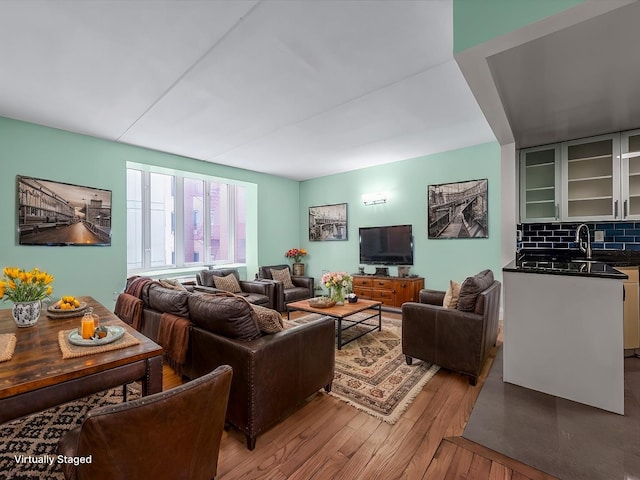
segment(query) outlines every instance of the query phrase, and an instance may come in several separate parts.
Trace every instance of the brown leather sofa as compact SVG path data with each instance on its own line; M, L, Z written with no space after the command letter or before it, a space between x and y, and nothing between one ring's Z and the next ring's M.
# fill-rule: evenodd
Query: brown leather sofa
M280 265L264 266L259 268L258 277L266 283L273 283L274 287L274 302L272 308L280 312L285 311L287 303L314 297L314 278L306 276L297 276L291 275L291 271L289 265L285 264ZM285 288L282 282L273 280L271 269L276 270L281 270L285 269L289 271L294 288Z
M333 318L326 317L273 334L262 334L253 315L251 306L241 298L217 296L196 292L176 291L152 283L142 294L143 306L141 332L156 341L162 313L169 313L190 319L189 345L183 371L185 377L193 379L206 374L222 364L228 364L234 369L226 420L245 434L248 448L254 449L256 436L289 414L307 398L322 388L330 392L334 374L335 358L335 328Z
M267 284L263 282L248 280L240 280L238 269L230 268L215 269L203 270L196 274L196 284L193 289L196 291L202 291L210 293L219 293L224 291L216 288L214 277L223 277L233 273L241 288L241 292L235 294L245 297L250 303L270 308L274 308L273 299L274 298L273 285Z
M501 284L493 279L491 270L486 270L466 279L461 288L460 298L465 300L454 309L442 307L446 292L426 289L420 291L419 302L408 302L402 305L402 348L407 360L407 364L411 365L413 357L468 376L471 385L476 385L479 375L492 347L496 344L498 329Z
M214 478L217 472L218 457L233 369L225 365L200 378L169 390L134 400L91 410L86 416L80 426L64 434L58 442L58 454L71 458L91 456L91 463L63 463L63 472L66 480L135 479L152 478L156 480L209 480Z

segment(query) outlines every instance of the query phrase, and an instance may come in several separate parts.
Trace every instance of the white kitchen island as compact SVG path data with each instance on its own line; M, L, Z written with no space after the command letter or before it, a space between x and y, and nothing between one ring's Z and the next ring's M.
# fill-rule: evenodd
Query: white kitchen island
M581 265L572 269L566 265L529 268L523 263L512 262L503 269L504 307L504 381L620 414L624 414L623 329L623 281L626 275L604 264Z

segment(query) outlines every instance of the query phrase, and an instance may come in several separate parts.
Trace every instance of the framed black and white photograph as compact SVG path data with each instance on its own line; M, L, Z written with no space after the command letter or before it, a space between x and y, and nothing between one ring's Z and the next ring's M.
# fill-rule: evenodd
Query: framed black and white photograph
M428 237L436 239L469 238L488 238L488 179L481 179L452 183L433 185L429 185L427 193L428 201L427 209L428 213Z
M92 187L69 184L55 181L23 176L17 176L18 225L19 245L73 246L111 246L111 191Z
M309 241L344 241L348 239L347 234L347 203L318 206L309 207Z

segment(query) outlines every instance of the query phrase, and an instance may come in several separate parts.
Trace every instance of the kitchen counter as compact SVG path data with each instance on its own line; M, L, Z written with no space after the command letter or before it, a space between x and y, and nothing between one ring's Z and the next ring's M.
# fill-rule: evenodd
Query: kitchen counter
M628 278L627 275L617 270L611 264L595 261L587 261L568 258L569 259L552 260L557 257L548 257L526 256L515 260L504 267L502 271L558 275L568 275L589 277L610 278L624 280Z
M592 251L592 261L605 263L614 267L627 267L640 266L640 251L632 250L610 250L598 249ZM544 259L552 261L563 261L567 262L585 260L585 254L576 249L523 249L518 256L533 260L534 259Z
M607 263L574 261L570 258L528 257L524 256L503 268L504 315L504 381L620 414L624 414L623 349L623 282L628 277Z

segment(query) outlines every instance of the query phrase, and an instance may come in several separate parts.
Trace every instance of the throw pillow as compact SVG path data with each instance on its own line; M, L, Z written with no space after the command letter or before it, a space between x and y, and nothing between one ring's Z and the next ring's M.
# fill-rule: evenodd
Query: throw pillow
M216 288L230 293L240 293L241 289L238 281L234 274L230 273L229 275L223 276L214 276L214 283Z
M261 332L267 334L276 333L284 330L282 318L279 312L268 308L256 305L251 305L256 315L256 319Z
M283 269L270 269L271 275L273 280L278 281L283 283L284 289L290 289L295 288L292 282L291 276L288 267Z
M487 269L472 277L467 277L461 286L458 302L457 309L461 311L465 311L470 312L475 310L476 303L478 295L492 284L494 280L493 274L491 270Z
M160 278L159 283L166 288L169 288L178 291L186 291L186 289L178 280L174 279L161 279Z
M255 314L250 305L244 298L224 293L217 295L200 293L189 296L188 306L191 320L196 326L223 336L244 341L250 341L260 337L261 333L256 320Z
M443 303L443 307L453 309L457 307L461 286L460 284L450 279L450 285L445 294Z

